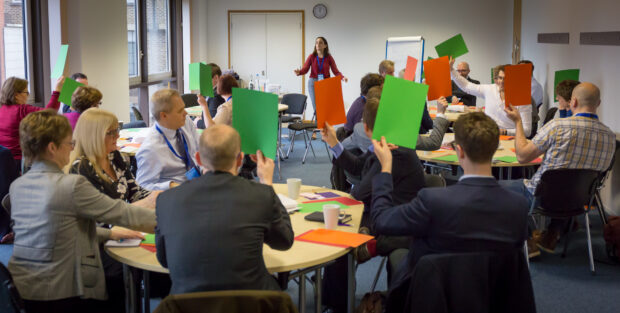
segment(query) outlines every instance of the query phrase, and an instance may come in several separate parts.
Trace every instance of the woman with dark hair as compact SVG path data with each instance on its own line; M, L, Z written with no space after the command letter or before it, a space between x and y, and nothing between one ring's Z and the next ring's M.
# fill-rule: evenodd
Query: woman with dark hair
M10 77L4 82L0 91L0 145L8 148L11 152L19 169L22 157L19 139L19 124L24 117L33 112L45 109L27 104L29 96L28 81L20 78ZM57 82L56 87L48 104L45 108L58 110L59 104L57 100L65 78L61 76Z
M93 87L87 86L79 86L74 92L71 98L71 100L73 111L64 114L68 119L73 130L74 129L81 114L88 109L92 107L98 108L101 104L102 94L99 90Z
M227 74L220 77L217 86L217 92L226 102L217 107L216 114L212 117L209 110L207 101L202 95L198 94L198 102L202 107L205 119L205 129L216 124L221 124L232 125L232 88L237 88L238 84L236 80L232 75Z
M330 77L330 67L335 76L341 76L346 83L349 80L341 73L340 73L334 60L329 51L327 40L323 37L317 37L316 39L313 53L309 55L301 69L295 69L294 72L297 76L304 75L310 70L310 76L308 82L308 89L314 110L316 111L316 106L314 92L314 82Z

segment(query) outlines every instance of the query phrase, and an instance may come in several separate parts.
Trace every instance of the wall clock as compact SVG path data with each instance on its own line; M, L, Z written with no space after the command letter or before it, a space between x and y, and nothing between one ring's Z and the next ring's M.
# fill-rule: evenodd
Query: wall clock
M318 4L313 7L313 14L316 18L320 19L324 18L327 14L327 6L326 8L325 4Z

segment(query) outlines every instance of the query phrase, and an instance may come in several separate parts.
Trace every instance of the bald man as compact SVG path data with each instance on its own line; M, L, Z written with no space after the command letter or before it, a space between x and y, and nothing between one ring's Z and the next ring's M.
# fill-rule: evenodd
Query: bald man
M468 94L463 91L452 81L452 96L459 98L463 104L467 106L471 106L476 107L476 97L472 95ZM469 77L470 70L468 62L460 62L457 66L457 71L461 76L465 78L470 82L476 84L480 84L480 82ZM448 97L448 101L450 101L450 97Z
M585 82L580 84L573 90L571 100L569 105L574 115L568 118L552 120L542 127L530 142L525 137L520 115L516 109L512 107L506 109L507 115L515 122L516 128L515 146L517 158L520 163L527 163L543 155L543 162L531 180L501 181L505 186L526 196L529 200L531 206L535 202L534 193L543 173L548 170L565 168L574 169L591 169L599 171L603 171L608 168L614 155L616 142L615 135L607 126L600 122L596 113L600 103L600 92L597 86L591 83ZM552 253L565 225L565 220L552 220L538 242L528 241L531 255L539 254L538 250L532 246L535 242L537 247Z
M244 155L240 150L241 144L240 137L236 130L226 125L215 125L206 129L200 138L199 150L196 155L197 162L204 170L204 175L161 194L156 205L157 224L156 233L157 258L161 264L169 269L172 282L171 294L218 290L250 289L255 290L280 290L278 283L267 271L263 258L263 243L276 250L286 250L292 247L294 236L289 216L271 186L274 163L257 150L258 175L261 183L238 177L238 169L242 164Z

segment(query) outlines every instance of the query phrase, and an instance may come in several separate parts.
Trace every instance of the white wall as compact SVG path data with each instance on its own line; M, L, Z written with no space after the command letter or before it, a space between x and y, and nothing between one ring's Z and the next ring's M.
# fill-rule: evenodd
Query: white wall
M490 68L501 63L509 63L511 59L512 25L512 1L480 0L463 1L443 0L430 1L414 0L386 1L356 0L334 0L314 1L292 0L231 0L225 1L209 0L207 12L207 53L208 61L217 63L224 69L228 64L228 53L227 10L305 10L305 34L306 40L304 57L312 52L314 41L317 36L324 36L328 41L330 50L341 71L350 81L342 86L345 103L348 107L360 94L359 82L362 76L369 72L377 72L379 62L385 58L385 42L388 37L422 35L426 40L425 55L437 56L433 46L458 33L462 33L468 45L470 52L458 60L469 61L472 70L470 75L484 83L490 83ZM319 2L325 3L328 9L327 17L320 20L312 16L312 7Z
M69 75L76 72L84 72L89 78L89 84L99 89L103 94L103 109L114 112L121 121L129 122L129 94L128 71L127 11L127 5L126 0L66 0L67 25L62 26L67 28L67 41L69 48L65 73ZM51 67L56 62L53 58Z
M620 78L620 46L595 46L579 44L579 32L620 31L620 19L616 16L620 9L620 1L614 0L598 0L594 1L580 0L574 0L569 3L564 0L549 0L545 1L523 0L522 15L522 58L532 60L536 66L534 75L541 83L546 93L547 103L553 103L553 89L554 71L569 68L581 68L580 80L595 83L601 90L602 103L599 109L600 120L617 133L620 133L620 108L617 97ZM617 165L615 172L603 197L609 208L620 214L620 172ZM537 33L570 32L570 45L541 44L537 43Z

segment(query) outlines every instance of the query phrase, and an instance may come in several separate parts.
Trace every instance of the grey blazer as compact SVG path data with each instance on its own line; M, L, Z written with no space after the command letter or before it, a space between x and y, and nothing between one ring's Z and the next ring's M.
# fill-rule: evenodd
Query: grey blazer
M11 216L15 223L13 229L15 233L14 250L8 266L19 292L24 299L45 301L79 296L83 298L107 299L104 274L99 253L96 221L122 226L152 233L156 222L154 210L133 206L121 200L114 200L100 192L82 175L64 174L54 163L42 161L34 163L30 171L13 182L10 188L10 198L12 206ZM110 234L98 234L105 237Z

